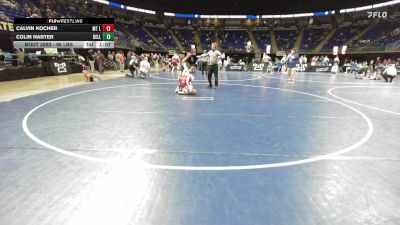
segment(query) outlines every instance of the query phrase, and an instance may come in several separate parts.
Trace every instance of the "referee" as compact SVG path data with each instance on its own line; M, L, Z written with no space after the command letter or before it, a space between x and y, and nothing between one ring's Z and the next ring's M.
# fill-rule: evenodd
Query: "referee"
M205 55L209 57L208 64L208 78L209 84L208 88L212 88L212 83L211 79L213 73L215 77L215 88L219 87L218 86L218 60L221 55L222 55L220 51L216 50L217 44L218 43L213 42L211 46L211 50Z

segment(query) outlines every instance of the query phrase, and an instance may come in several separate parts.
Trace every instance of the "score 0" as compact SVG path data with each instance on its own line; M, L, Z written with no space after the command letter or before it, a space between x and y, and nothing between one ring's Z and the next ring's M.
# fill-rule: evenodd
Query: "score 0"
M103 24L103 32L114 32L114 24Z
M102 35L102 41L114 41L114 34L115 36L114 32L103 32Z
M114 41L114 24L103 24L103 28L102 39L104 41Z

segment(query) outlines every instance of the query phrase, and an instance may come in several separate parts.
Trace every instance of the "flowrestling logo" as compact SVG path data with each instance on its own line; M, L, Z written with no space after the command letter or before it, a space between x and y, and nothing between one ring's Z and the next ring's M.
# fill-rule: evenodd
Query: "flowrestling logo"
M67 67L65 62L61 63L54 63L54 65L57 69L57 72L60 73L65 73L67 72L67 68L65 67Z
M385 11L381 12L377 11L371 11L367 12L368 14L368 18L373 18L371 19L375 18L384 19L388 17L388 13Z
M264 65L262 62L261 64L253 63L253 70L256 71L263 71L264 67Z
M301 64L296 64L296 71L299 72L305 72L306 68L307 65L302 64L300 65Z

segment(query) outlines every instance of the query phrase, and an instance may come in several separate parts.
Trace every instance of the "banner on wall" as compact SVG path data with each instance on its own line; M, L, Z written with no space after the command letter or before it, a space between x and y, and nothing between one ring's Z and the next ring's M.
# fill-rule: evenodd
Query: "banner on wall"
M244 67L243 65L235 64L229 64L226 66L226 70L229 71L244 71Z
M281 57L285 55L285 51L276 51L276 56Z
M50 61L48 65L51 72L51 74L56 75L62 75L69 74L71 73L71 69L70 65L66 62L64 62Z
M307 64L296 64L296 71L299 72L305 72L308 66Z
M265 63L250 63L248 69L250 71L261 71L266 72L267 68L267 65L269 64Z
M308 72L331 72L331 70L332 66L325 66L321 65L319 66L311 66L306 68L305 71Z
M342 50L341 54L345 55L346 54L347 46L342 46Z
M267 45L266 48L266 52L267 54L271 54L271 45Z
M339 47L338 46L334 46L333 49L333 55L337 56L338 55Z

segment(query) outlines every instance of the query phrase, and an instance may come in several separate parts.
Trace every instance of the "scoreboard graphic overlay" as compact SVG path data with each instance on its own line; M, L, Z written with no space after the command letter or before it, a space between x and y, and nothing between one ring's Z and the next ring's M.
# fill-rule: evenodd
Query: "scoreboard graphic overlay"
M114 30L114 18L32 18L14 18L14 30L15 36L14 47L19 48L88 48L109 49L114 48L114 39L115 35Z

